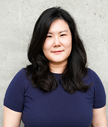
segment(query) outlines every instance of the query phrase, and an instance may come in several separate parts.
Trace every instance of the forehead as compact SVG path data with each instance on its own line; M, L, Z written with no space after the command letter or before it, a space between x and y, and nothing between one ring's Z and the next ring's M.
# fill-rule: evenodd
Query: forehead
M68 31L66 32L70 31L69 27L66 21L62 19L57 19L53 21L49 29L49 33L55 32L66 31L64 32Z

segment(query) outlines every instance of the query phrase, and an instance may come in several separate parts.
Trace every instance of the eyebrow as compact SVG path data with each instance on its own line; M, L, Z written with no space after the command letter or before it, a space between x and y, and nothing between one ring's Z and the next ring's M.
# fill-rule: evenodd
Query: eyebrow
M66 30L62 30L64 31L60 31L59 33L65 32L69 32ZM52 32L48 32L48 34L54 34Z

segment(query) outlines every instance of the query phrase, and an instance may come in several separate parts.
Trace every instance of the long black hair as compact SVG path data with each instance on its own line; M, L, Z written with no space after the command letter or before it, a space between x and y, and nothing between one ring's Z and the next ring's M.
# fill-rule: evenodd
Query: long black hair
M66 91L69 93L74 93L76 90L87 91L90 86L83 83L82 79L87 75L87 69L86 65L87 61L87 57L86 52L84 48L83 44L78 34L78 33L74 19L72 18L68 12L63 9L62 9L59 7L53 7L46 10L41 14L36 23L34 29L33 33L29 47L28 52L28 58L31 63L31 64L26 67L27 72L27 76L31 81L34 87L38 87L40 89L44 91L51 91L57 88L58 84L53 74L53 73L50 72L49 63L48 59L45 56L42 50L43 45L47 36L47 34L51 25L54 20L58 19L62 19L67 22L68 25L70 29L72 37L72 50L69 57L68 56L68 61L67 65L65 69L61 75L60 82L64 89Z

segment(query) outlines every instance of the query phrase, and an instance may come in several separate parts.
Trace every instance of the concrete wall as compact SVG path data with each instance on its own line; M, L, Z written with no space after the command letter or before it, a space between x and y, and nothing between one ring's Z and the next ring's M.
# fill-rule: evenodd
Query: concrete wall
M0 0L0 126L2 126L3 114L3 100L6 89L15 74L22 68L26 66L29 62L28 62L26 54L28 46L31 36L34 25L36 21L36 20L43 10L44 10L49 7L56 6L60 6L62 7L71 13L77 23L78 28L80 35L84 42L86 49L88 57L88 66L92 69L98 74L102 81L104 85L106 91L107 97L108 95L108 0L81 0L83 1L77 0ZM106 109L107 115L107 120L108 118L108 103L107 101ZM20 126L23 127L23 124Z

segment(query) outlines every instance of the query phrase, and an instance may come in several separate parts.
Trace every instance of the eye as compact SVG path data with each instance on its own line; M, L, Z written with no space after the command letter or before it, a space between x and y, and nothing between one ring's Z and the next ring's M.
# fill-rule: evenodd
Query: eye
M51 38L53 36L47 35L48 38Z
M66 34L62 34L59 36L66 36Z

